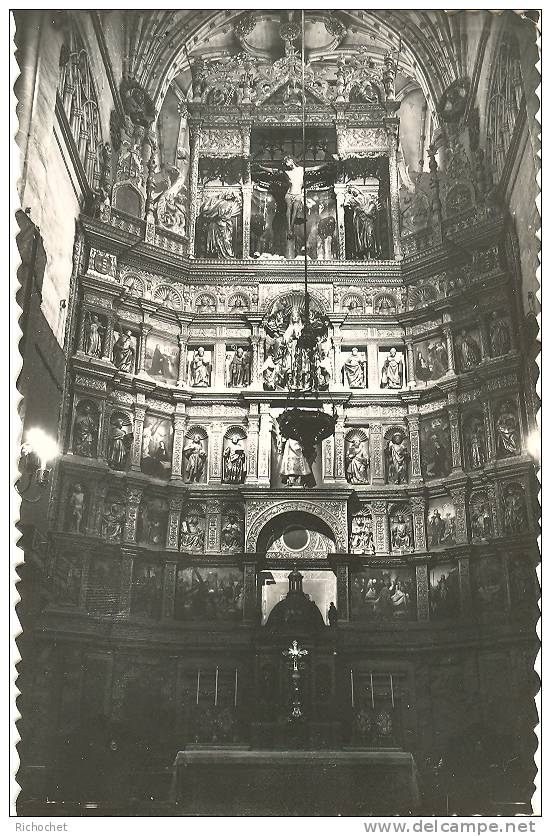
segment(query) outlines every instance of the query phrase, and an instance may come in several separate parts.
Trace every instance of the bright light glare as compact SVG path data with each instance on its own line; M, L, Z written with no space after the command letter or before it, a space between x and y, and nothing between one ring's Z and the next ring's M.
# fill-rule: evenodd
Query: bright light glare
M538 430L534 430L526 437L526 449L529 455L534 459L539 461L540 455L540 434Z
M33 450L38 456L43 467L49 462L53 461L59 453L59 449L55 440L40 428L32 428L25 433L25 442L31 446Z

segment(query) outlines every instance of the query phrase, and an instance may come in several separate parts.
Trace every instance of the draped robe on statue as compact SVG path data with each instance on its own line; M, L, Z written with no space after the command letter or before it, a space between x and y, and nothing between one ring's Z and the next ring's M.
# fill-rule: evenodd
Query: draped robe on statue
M287 439L285 443L281 464L281 477L283 482L291 484L304 484L307 478L311 477L312 471L304 453L302 446L297 440L291 439Z
M240 211L240 206L235 196L222 195L224 196L207 198L201 208L201 215L207 222L207 239L206 248L208 256L227 258L235 257L233 246L233 223Z

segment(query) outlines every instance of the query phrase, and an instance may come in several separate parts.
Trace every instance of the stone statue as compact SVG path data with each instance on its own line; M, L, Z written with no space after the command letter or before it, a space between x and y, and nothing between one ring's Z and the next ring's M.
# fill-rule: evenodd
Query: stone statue
M235 350L233 357L229 363L228 374L228 386L235 387L248 386L250 382L250 359L249 354L243 347L239 346Z
M84 511L85 495L81 485L78 483L73 486L71 495L69 498L70 520L70 526L69 530L76 533L81 533L81 529Z
M223 482L231 484L241 484L245 478L245 449L243 441L238 434L233 434L226 442L223 457Z
M511 349L511 337L509 328L505 321L494 311L491 317L491 321L489 326L491 350L494 357L501 356L508 353Z
M207 360L205 356L205 349L201 346L196 351L190 364L190 377L192 386L197 387L206 387L210 386L211 365Z
M463 329L461 333L459 344L459 348L463 370L468 370L479 364L481 359L481 353L480 348L476 340Z
M95 357L101 357L102 349L102 336L104 329L96 315L90 316L88 313L86 316L84 348L86 354Z
M207 224L207 234L206 251L207 257L221 258L225 259L235 257L234 248L234 221L240 213L241 209L238 197L234 192L229 191L219 196L207 197L201 207L200 214Z
M491 537L492 530L490 509L486 495L477 494L471 497L470 510L470 517L472 540L486 540Z
M244 543L244 536L243 529L236 514L229 514L226 524L223 527L221 533L221 545L223 550L232 551L237 551L242 550Z
M504 457L516 455L520 454L520 435L518 419L515 413L514 408L510 403L506 403L502 407L495 423L496 431L496 444L498 454Z
M180 551L185 552L193 552L202 553L204 550L204 531L201 525L199 516L195 511L191 512L182 520L180 532Z
M483 467L486 461L486 450L484 426L478 418L472 420L466 434L468 459L472 469L478 469Z
M105 504L102 517L101 528L102 536L108 540L117 540L121 538L125 519L125 511L124 507L120 501L112 501Z
M295 487L299 486L303 487L312 482L313 478L312 470L300 442L294 439L287 439L284 443L280 469L281 478L284 484Z
M127 433L123 427L123 420L120 418L116 418L114 424L112 425L108 444L107 459L110 467L117 470L122 470L125 466L130 444L133 437L133 433Z
M351 388L365 388L365 364L361 359L357 347L354 347L343 366L344 377L343 382Z
M195 433L183 451L186 460L185 477L187 482L197 482L201 481L207 456L200 434Z
M343 206L350 209L352 213L352 228L355 254L358 259L365 260L379 258L381 253L377 230L377 218L379 205L372 195L365 194L353 186L349 185L344 196Z
M366 484L369 480L369 458L364 451L362 442L357 438L352 438L348 443L348 447L345 457L345 465L347 481L353 484Z
M113 348L113 361L115 366L121 371L130 373L134 372L135 350L131 340L132 334L130 330L125 333L121 333L115 342Z
M92 415L90 405L86 403L81 413L77 415L74 425L73 440L73 450L78 455L86 457L94 457L97 438L97 424L95 419Z
M394 389L401 389L403 385L404 375L404 366L402 358L397 353L396 348L392 347L390 350L389 355L384 362L381 374L381 388Z
M504 492L504 520L506 533L511 535L521 533L526 529L527 520L526 519L526 510L523 492L521 487L517 485L509 485Z
M354 516L352 520L350 543L350 551L356 553L375 554L375 548L373 534L371 517L366 513L359 513Z
M395 484L399 484L407 482L407 464L409 457L409 453L404 435L399 432L395 432L388 441L386 450L388 481Z
M391 532L392 549L398 551L409 551L412 547L412 543L411 526L409 520L406 520L405 515L401 513L392 521Z
M270 354L266 359L262 367L263 389L266 391L273 391L276 389L277 381L277 367L272 356Z

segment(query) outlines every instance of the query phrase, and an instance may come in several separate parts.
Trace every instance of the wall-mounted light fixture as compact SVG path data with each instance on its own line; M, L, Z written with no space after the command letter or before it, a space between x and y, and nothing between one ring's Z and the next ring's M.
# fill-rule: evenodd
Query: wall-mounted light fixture
M24 443L22 444L19 465L20 476L15 485L17 491L24 500L30 502L37 502L42 497L44 489L48 486L50 471L46 466L55 460L59 452L58 446L55 440L40 428L32 428L26 432Z

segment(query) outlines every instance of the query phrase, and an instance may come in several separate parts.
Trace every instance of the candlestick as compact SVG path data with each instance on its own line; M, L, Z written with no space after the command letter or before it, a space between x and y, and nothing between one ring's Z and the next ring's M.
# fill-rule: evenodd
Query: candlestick
M200 704L199 703L200 683L201 670L199 669L198 668L197 676L197 680L196 699L196 705Z
M235 677L234 698L234 708L238 707L237 706L238 681L238 670L236 667L235 672Z
M214 705L217 706L218 692L218 666L216 667L215 682L215 696Z
M354 680L353 671L354 670L350 669L350 673L351 691L351 705L353 709L354 707Z
M390 678L391 696L392 705L393 709L395 707L394 698L393 682L393 678L392 674L390 674Z
M374 700L373 681L373 676L371 672L370 677L371 699L372 709L374 709Z

